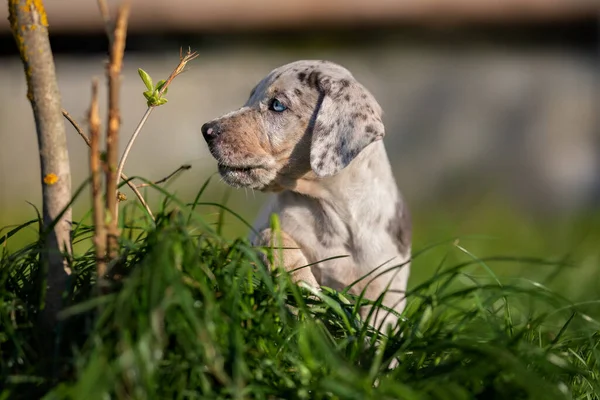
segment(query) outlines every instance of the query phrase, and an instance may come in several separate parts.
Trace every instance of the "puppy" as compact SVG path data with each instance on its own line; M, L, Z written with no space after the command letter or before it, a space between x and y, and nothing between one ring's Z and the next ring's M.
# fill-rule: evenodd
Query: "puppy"
M259 235L252 238L255 245L282 247L281 251L274 251L276 265L291 271L294 281L303 281L317 288L322 285L340 290L357 281L350 291L357 294L364 290L366 299L376 300L385 293L382 304L399 312L404 308L411 247L411 223L408 209L397 187L382 139L385 135L381 108L371 93L358 82L348 70L332 62L306 60L291 63L273 70L255 86L243 107L204 124L201 130L211 153L218 163L218 170L224 181L234 187L243 187L274 193L254 225ZM393 324L396 318L380 309L371 324L379 327L383 323ZM269 229L269 217L273 212L279 216L282 233L276 234ZM348 257L322 261L342 254ZM369 307L360 310L363 317L367 315Z

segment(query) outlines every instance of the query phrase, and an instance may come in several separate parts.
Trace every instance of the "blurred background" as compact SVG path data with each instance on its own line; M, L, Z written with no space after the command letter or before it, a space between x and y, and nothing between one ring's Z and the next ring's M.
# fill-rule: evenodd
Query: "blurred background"
M507 0L500 2L477 0L328 0L247 1L133 0L122 85L122 148L145 111L144 88L136 70L142 67L156 80L165 79L178 62L179 47L196 49L200 55L169 89L168 104L154 111L132 151L125 173L156 180L185 163L193 166L166 186L188 202L217 168L200 134L201 123L241 106L255 83L273 68L296 59L328 59L344 65L375 95L385 112L387 146L399 185L413 212L415 251L445 241L414 260L411 285L429 277L442 261L448 266L464 259L499 255L538 257L569 262L569 267L558 268L514 262L489 264L493 271L504 279L533 279L578 300L596 299L600 283L600 219L599 26L600 0ZM0 108L0 228L36 217L28 202L41 206L35 130L21 63L8 28L6 5L0 9L0 87L4 96ZM55 0L45 1L63 105L85 128L92 77L102 77L108 51L103 24L95 0ZM228 188L216 178L209 184L206 200L223 201L251 222L265 198L264 194ZM88 176L87 147L67 123L74 189ZM226 235L246 235L246 228L232 216L226 216ZM90 206L87 192L75 205L75 219L83 217ZM486 265L473 266L473 274L488 274ZM205 218L215 220L215 209L204 208ZM114 15L117 2L109 1ZM136 198L125 188L131 203ZM101 105L107 102L103 87ZM16 247L22 237L8 244Z

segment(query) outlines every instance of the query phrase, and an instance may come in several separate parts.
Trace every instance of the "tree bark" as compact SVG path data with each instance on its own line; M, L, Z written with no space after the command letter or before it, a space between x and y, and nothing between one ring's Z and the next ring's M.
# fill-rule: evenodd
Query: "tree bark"
M52 331L56 325L58 312L62 306L62 295L66 285L66 279L71 272L69 261L71 251L71 211L69 204L71 197L71 176L64 121L61 110L61 101L55 73L55 68L48 33L48 22L42 0L9 0L9 19L13 35L17 44L24 67L28 87L27 96L32 106L36 127L40 159L42 192L43 198L43 235L41 239L44 245L40 259L46 283L44 287L42 310L40 320L42 327Z

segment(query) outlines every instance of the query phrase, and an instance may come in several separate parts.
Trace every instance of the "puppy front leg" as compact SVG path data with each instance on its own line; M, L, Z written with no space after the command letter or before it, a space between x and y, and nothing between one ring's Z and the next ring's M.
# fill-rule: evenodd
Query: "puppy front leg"
M273 261L274 265L270 265L265 255L261 255L265 264L271 268L274 266L283 268L291 274L292 281L297 282L303 281L313 287L318 289L320 286L312 272L310 267L304 267L309 263L293 238L286 233L282 231L275 233L270 229L265 229L260 234L255 243L257 246L271 247L273 252ZM294 270L303 266L304 268L294 271Z

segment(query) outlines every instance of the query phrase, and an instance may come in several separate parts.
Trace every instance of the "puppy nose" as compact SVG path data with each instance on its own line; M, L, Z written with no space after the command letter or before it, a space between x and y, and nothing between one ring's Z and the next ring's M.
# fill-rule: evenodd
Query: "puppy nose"
M208 142L213 140L220 135L221 132L219 123L213 122L207 122L201 127L201 131L206 141Z

